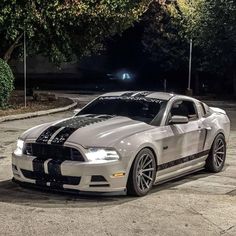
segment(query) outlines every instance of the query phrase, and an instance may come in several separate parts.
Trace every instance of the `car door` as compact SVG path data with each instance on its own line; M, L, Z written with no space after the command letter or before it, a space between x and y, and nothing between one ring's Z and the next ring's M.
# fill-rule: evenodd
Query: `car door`
M167 137L163 139L163 149L161 157L161 165L160 169L164 169L175 165L180 164L178 160L185 162L194 157L194 155L203 151L204 136L203 131L201 127L201 123L196 105L193 101L189 100L177 100L172 103L169 109L167 115L165 123L165 127L167 131L168 135ZM169 124L172 116L184 116L189 118L189 122L184 124Z

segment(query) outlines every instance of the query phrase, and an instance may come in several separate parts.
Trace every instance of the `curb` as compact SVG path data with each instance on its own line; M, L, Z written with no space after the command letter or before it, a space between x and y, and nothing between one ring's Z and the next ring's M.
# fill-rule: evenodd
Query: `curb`
M75 102L71 99L69 99L73 102L72 104L65 107L56 108L47 110L44 110L36 112L23 113L23 114L12 115L1 117L0 118L0 123L7 121L19 120L24 119L36 117L41 116L47 115L55 113L57 113L69 110L77 106L77 102Z

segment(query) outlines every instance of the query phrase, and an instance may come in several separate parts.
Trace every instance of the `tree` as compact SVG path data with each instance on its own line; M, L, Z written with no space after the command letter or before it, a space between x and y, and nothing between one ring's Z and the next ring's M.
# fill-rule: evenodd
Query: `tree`
M190 39L193 39L194 45L194 52L193 73L196 74L200 71L209 72L222 77L222 81L226 78L232 81L234 77L234 89L236 94L236 8L236 4L235 0L176 0L174 1L162 1L162 4L156 3L152 5L154 14L147 15L149 19L149 23L146 29L146 34L144 38L144 42L145 50L160 63L167 71L172 69L179 65L180 59L186 60L188 55L188 44ZM158 60L158 55L161 59Z
M0 59L0 96L0 108L4 108L7 106L8 100L12 91L14 88L13 84L14 80L14 77L12 72L9 66L4 60Z
M150 59L155 62L158 69L163 75L171 71L175 71L181 68L183 68L183 64L186 63L187 55L186 49L187 47L187 43L185 39L183 39L179 33L181 29L181 26L177 20L179 16L176 8L168 1L156 1L151 4L149 9L143 18L144 24L144 33L142 42L144 47L144 51L148 54Z
M78 59L83 56L102 49L104 39L118 33L121 33L139 19L148 6L151 0L139 0L135 1L127 0L52 0L48 1L44 0L31 0L33 1L23 0L20 1L16 0L2 0L0 3L0 57L7 61L14 57L19 57L22 53L22 42L23 32L26 31L28 46L28 50L30 54L40 54L49 57L50 60L57 63L64 61L70 61L75 55Z
M176 4L182 13L182 36L193 38L196 47L198 47L201 51L201 57L198 61L198 69L206 71L222 76L225 82L225 78L234 79L234 89L236 94L236 21L236 2L233 0L211 0L207 1L201 0L177 0Z

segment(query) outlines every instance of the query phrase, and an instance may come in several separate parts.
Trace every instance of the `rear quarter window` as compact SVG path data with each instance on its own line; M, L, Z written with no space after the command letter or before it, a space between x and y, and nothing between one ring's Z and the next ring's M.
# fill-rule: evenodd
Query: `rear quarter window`
M203 103L199 103L199 107L198 105L200 113L203 118L206 114L206 111Z
M203 103L200 103L200 111L203 117L207 117L211 115L212 113L211 109L210 108L207 104Z

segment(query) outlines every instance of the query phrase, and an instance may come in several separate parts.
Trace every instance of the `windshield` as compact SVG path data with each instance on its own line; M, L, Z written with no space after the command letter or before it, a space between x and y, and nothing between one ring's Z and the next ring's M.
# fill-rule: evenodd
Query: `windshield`
M149 123L158 115L159 117L162 110L163 111L165 107L167 102L162 100L147 98L124 97L112 97L100 97L83 109L77 115L93 114L100 115L104 115L121 116L128 117L132 119L141 121Z

